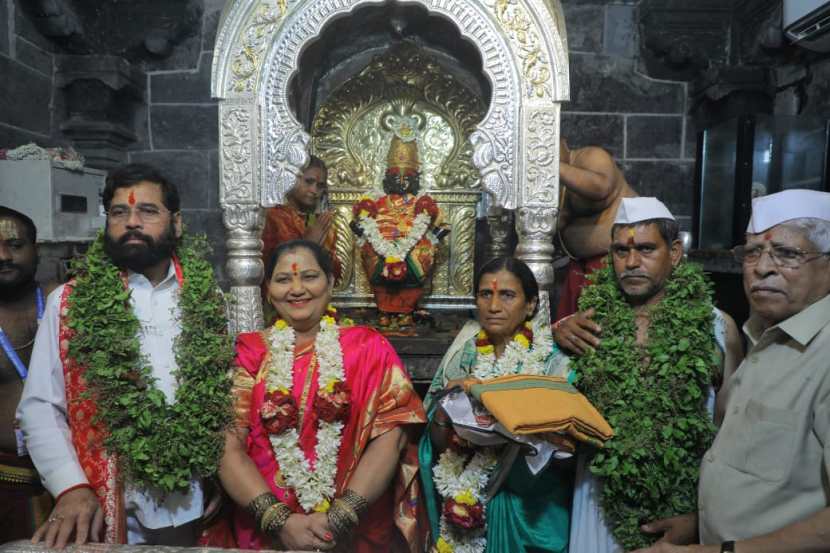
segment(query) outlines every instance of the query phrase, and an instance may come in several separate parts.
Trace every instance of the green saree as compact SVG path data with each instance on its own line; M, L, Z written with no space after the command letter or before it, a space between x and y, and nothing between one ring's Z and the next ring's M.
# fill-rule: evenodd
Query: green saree
M522 457L515 462L500 490L487 505L486 553L532 553L541 552L564 553L568 552L569 516L572 489L572 473L563 472L553 464L536 476L532 475ZM442 360L425 399L430 425L437 407L432 397L443 389L448 381L466 377L472 373L476 360L475 337L481 326L472 321L464 327ZM433 449L428 428L421 440L419 448L420 475L429 517L433 542L437 541L440 533L441 499L435 488L432 469L438 458ZM562 363L564 356L554 349L547 360L548 375L565 375Z

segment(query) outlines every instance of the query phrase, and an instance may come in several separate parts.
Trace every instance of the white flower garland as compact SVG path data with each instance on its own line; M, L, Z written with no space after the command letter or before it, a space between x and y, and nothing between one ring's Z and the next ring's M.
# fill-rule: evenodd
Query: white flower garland
M476 364L473 371L473 377L483 380L511 374L518 374L520 369L522 374L533 375L541 375L546 373L545 361L553 348L552 336L543 325L533 324L533 341L529 349L514 338L507 345L501 357L496 360L495 353L483 353L477 350Z
M447 449L441 455L433 471L434 484L439 494L446 499L450 498L460 503L469 505L471 500L481 504L486 513L484 490L498 461L498 457L493 448L480 448L465 465L466 457L452 449ZM479 530L469 530L457 531L448 522L442 513L440 524L440 534L438 551L451 551L455 553L482 553L486 548L486 526Z
M425 210L416 216L412 226L406 237L390 241L384 238L380 233L377 222L374 218L363 216L359 218L359 224L364 232L365 238L370 244L376 253L386 260L391 259L402 262L418 242L424 237L432 222L430 215Z
M479 532L454 529L442 512L440 523L440 537L436 548L439 553L480 553L486 550L486 508L483 491L498 460L492 448L478 448L465 468L465 457L452 449L444 450L433 470L433 476L436 490L444 500L451 499L473 500L482 504L485 510L485 529ZM494 352L482 353L477 346L476 364L472 376L483 380L516 373L535 375L545 374L545 361L553 348L552 337L544 325L533 324L533 341L528 348L526 336L519 333L510 341L501 357L496 359Z
M319 419L317 438L315 467L313 471L299 444L299 434L296 428L290 428L280 434L271 434L269 438L285 481L294 491L302 508L308 513L312 510L326 511L335 492L335 480L337 469L337 461L342 439L343 422L338 421L331 423ZM293 375L295 331L283 321L278 321L269 334L271 354L266 381L268 390L290 391L293 386ZM319 368L318 381L320 389L345 380L342 351L339 340L339 327L331 316L323 316L315 343L315 349Z

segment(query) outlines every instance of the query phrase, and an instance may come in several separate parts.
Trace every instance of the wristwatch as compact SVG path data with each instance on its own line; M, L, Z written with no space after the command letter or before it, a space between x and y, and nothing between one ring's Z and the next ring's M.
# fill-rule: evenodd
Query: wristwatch
M735 542L733 541L724 541L721 545L721 550L720 548L721 553L735 553Z

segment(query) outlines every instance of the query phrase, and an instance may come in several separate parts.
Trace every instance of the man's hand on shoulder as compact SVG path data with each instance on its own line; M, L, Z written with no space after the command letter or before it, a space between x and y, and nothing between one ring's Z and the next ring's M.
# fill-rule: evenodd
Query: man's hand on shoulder
M600 343L601 327L592 320L596 311L592 308L586 311L581 311L557 321L553 326L553 334L555 342L564 350L577 355L583 355L592 349L598 347Z
M66 492L60 496L47 521L37 530L32 538L32 543L43 541L47 547L60 549L64 548L74 534L75 544L81 545L89 541L100 542L104 523L104 513L94 492L89 487L82 487Z

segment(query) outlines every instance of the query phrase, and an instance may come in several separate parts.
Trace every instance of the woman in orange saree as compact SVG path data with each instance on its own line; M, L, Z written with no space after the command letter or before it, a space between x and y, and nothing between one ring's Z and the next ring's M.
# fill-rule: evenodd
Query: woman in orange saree
M422 405L399 358L387 340L370 327L339 328L328 307L334 280L329 255L316 244L298 239L278 246L269 264L269 301L280 315L273 328L238 336L234 384L236 423L226 434L226 446L219 473L222 483L237 505L233 524L238 547L256 549L277 547L295 550L336 550L369 553L398 551L421 552L426 525L419 523L416 437L426 419Z

